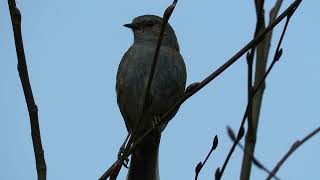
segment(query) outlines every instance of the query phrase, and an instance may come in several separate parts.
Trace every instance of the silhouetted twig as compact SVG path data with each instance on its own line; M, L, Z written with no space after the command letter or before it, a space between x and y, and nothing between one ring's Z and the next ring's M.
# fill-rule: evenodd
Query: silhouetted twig
M276 19L275 22L276 22L278 18L282 16L285 12L287 12L286 16L287 18L286 22L279 41L274 55L273 60L271 64L266 72L263 76L261 80L258 84L254 89L252 93L253 98L257 92L258 92L260 87L264 84L265 80L274 66L275 64L280 58L282 54L282 50L280 47L289 22L292 15L300 4L301 0L296 0L295 2L291 4L289 8ZM240 127L238 131L238 135L235 142L234 142L220 171L217 173L216 178L217 176L219 180L220 179L223 173L236 146L242 137L243 127L245 120L248 115L248 111L251 103L252 103L252 99L247 105L242 121ZM269 25L266 29L268 29Z
M145 93L142 111L140 119L136 125L135 129L134 129L133 133L135 133L137 132L139 127L143 127L139 125L141 125L142 117L144 113L150 104L150 91L154 75L158 59L161 43L163 38L166 27L166 26L173 11L176 5L177 1L178 0L175 0L165 11L163 17L163 22L161 26L160 34L158 39L155 51L154 56L151 67L150 72L149 79L148 77L147 85ZM135 136L137 135L133 134L133 138L137 137Z
M277 172L281 166L295 150L297 150L300 146L311 138L315 135L320 132L320 127L318 127L301 140L298 140L294 143L293 144L289 150L277 164L266 179L266 180L270 180Z
M31 133L37 170L38 180L46 180L46 170L47 170L45 161L43 147L42 149L41 137L38 118L38 109L35 103L30 82L29 79L27 65L24 50L21 29L21 15L19 10L16 6L15 0L8 0L8 4L12 23L15 43L18 62L18 70L25 97L26 102L29 114L31 129Z
M195 180L199 179L198 178L198 176L200 172L206 163L208 159L213 151L214 150L217 148L218 143L218 139L217 134L214 138L211 148L206 157L204 161L203 162L199 162L195 169Z
M255 48L252 48L250 52L249 50L246 57L247 61L248 69L248 85L247 89L248 93L248 102L250 102L253 97L252 94L253 86L252 82L253 76L253 62L254 58ZM251 104L248 111L248 129L252 128L252 119L251 115L252 111L252 104Z

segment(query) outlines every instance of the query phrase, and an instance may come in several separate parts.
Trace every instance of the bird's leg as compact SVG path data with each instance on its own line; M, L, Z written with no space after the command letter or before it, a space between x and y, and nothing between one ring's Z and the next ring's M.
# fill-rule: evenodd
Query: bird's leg
M160 116L155 116L152 122L152 126L154 126L152 128L156 129L160 134L163 130L159 127L157 127L160 123L161 119Z
M121 146L118 153L118 158L119 160L122 155L124 151L124 150L129 138L130 138L131 134L130 132L129 132L125 140ZM123 166L127 168L128 168L128 166L129 158L127 157L124 161Z

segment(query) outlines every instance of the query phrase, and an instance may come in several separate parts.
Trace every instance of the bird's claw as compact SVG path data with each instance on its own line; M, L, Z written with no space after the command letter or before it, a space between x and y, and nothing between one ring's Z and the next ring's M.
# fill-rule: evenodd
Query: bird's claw
M122 165L126 168L128 169L129 158L127 156L124 160ZM121 147L118 153L118 159L120 159L123 154L124 150L123 147Z
M162 132L162 128L163 127L159 126L161 122L161 118L159 116L155 116L152 122L153 129L155 129L160 133Z
M159 116L155 116L152 123L153 123L153 128L156 128L159 124L161 120Z
M128 157L124 160L123 165L124 167L128 169L129 158Z

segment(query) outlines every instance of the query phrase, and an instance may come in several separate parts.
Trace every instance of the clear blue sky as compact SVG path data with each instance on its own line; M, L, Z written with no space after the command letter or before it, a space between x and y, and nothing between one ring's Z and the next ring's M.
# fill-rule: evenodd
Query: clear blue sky
M132 33L121 25L129 22L136 16L146 14L162 15L171 0L110 1L103 0L85 1L81 0L27 1L17 0L22 16L22 26L25 49L34 96L39 109L40 124L49 180L96 179L116 160L119 147L126 134L125 126L116 103L115 86L116 71L121 58L133 41ZM282 46L284 50L283 56L268 78L258 132L256 155L267 167L272 168L288 149L294 141L304 136L320 124L319 106L320 98L319 94L320 64L319 58L320 26L318 22L320 2L304 0L292 19ZM225 129L226 125L238 128L247 100L246 84L247 74L245 57L240 60L218 78L182 105L179 112L167 127L162 137L160 152L160 174L162 180L179 179L193 179L195 167L199 161L203 160L210 147L214 135L219 135L219 144L198 179L206 180L213 179L215 169L222 164L231 145ZM252 38L255 25L255 13L253 1L184 1L180 0L170 20L176 32L187 67L188 77L188 84L201 80L221 65ZM17 63L12 30L7 3L3 0L0 4L0 167L0 180L36 179L36 173L28 114L21 85L16 68ZM284 179L316 179L320 177L319 167L320 135L305 144L293 154L277 174ZM238 179L243 152L237 148L225 172L224 179ZM264 179L266 174L253 166L251 179ZM275 31L274 40L278 39L283 22ZM119 179L124 179L127 171L123 167ZM266 9L267 13L274 1L267 1ZM285 0L281 11L293 1Z

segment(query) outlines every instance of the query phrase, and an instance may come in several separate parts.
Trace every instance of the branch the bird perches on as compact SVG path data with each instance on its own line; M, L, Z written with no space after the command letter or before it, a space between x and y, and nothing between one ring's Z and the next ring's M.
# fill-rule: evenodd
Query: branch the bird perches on
M160 118L158 122L154 127L149 129L143 133L140 137L134 137L134 141L131 134L131 138L129 138L128 143L123 143L127 145L126 146L123 151L122 155L120 157L98 180L104 180L114 174L118 175L122 164L125 159L132 153L134 149L143 139L146 136L156 128L164 124L168 123L166 119L173 111L201 89L204 87L228 68L240 58L241 56L254 47L256 47L274 27L280 23L283 19L289 16L294 12L301 2L303 0L295 0L287 9L270 24L265 29L265 30L252 40L246 45L237 53L219 68L199 83L189 91L178 101L164 114ZM167 19L164 17L168 23L169 18L177 3L175 0L168 8L165 12L171 12ZM160 35L158 42L159 45L162 37ZM163 22L163 26L165 26L166 22ZM169 11L168 9L173 9Z

